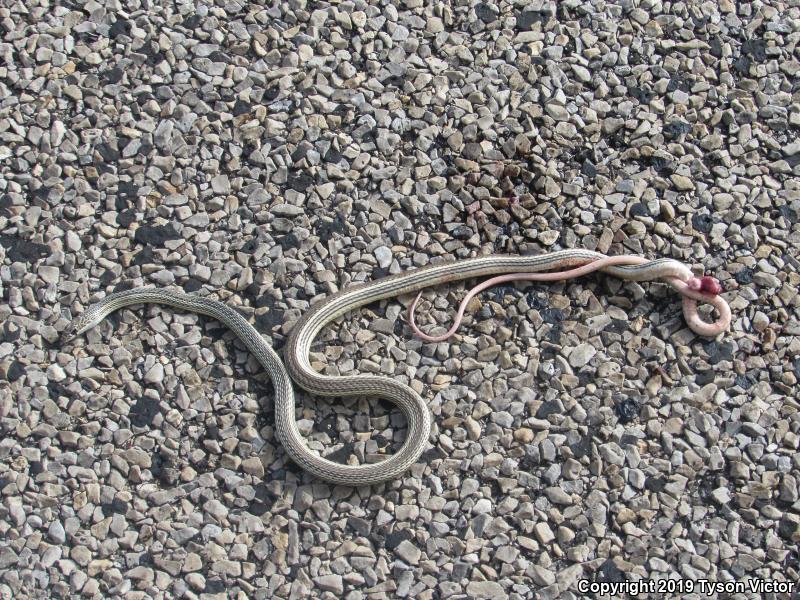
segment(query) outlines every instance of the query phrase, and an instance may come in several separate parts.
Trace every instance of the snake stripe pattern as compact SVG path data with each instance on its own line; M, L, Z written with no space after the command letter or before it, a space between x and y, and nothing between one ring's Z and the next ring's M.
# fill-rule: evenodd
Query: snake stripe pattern
M112 294L87 309L65 329L64 340L69 340L94 327L113 311L132 304L155 303L209 316L220 321L234 332L254 355L270 376L275 392L275 423L276 435L293 461L315 476L335 484L352 485L368 485L400 477L417 461L427 445L431 429L431 414L423 399L408 386L391 378L371 375L343 376L327 376L314 371L308 359L313 341L324 327L345 313L373 302L416 292L435 285L491 275L536 273L578 267L607 259L606 255L586 250L565 250L544 255L530 256L488 255L461 261L436 264L347 288L319 302L304 314L293 327L284 352L285 366L278 355L252 325L234 309L220 302L194 295L149 288L140 288ZM360 465L345 465L324 458L309 449L295 422L295 402L292 380L312 394L337 397L364 396L383 398L396 404L404 414L408 428L405 441L398 452L379 462ZM693 283L697 280L687 266L672 259L647 260L635 258L637 264L602 264L599 270L609 275L632 281L663 280L673 282L683 295L697 301L709 301L714 297Z

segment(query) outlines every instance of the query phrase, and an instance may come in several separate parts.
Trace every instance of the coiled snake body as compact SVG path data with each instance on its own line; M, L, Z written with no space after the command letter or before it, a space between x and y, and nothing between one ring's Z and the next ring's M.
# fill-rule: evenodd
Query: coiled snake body
M368 375L334 377L323 375L313 370L308 359L312 341L326 325L351 310L379 300L415 292L434 285L490 275L514 274L533 279L536 273L549 280L574 276L571 270L561 274L540 272L592 265L585 270L598 270L628 280L642 281L662 279L670 283L684 295L684 311L689 318L695 300L715 302L716 294L703 287L684 264L670 259L647 261L639 257L610 257L587 250L567 250L545 255L533 256L489 255L462 261L432 265L342 290L314 306L300 318L292 330L285 351L285 368L280 358L253 326L235 310L223 303L198 296L149 288L135 289L112 294L89 308L71 323L65 339L69 339L92 328L113 311L132 304L157 303L213 317L230 328L256 357L269 374L275 390L275 426L277 436L292 460L315 476L333 483L348 485L365 485L397 478L416 462L426 447L431 428L430 412L421 397L407 385L390 378ZM398 405L407 420L407 436L400 450L381 462L354 466L341 464L321 457L308 448L296 424L294 394L289 373L294 381L309 392L325 396L372 396L386 399ZM723 314L728 305L722 301L713 303L721 315L716 329L727 328L731 313ZM704 336L713 332L696 330Z

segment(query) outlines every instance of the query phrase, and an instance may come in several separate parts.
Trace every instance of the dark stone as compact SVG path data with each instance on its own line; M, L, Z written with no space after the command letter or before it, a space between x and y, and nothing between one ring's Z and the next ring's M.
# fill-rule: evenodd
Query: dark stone
M274 504L276 497L267 487L264 483L254 485L255 495L254 501L248 506L248 513L259 516L271 509Z
M554 414L558 414L562 412L560 405L557 401L553 400L554 401L545 402L540 406L535 416L539 419L546 419L549 415Z
M250 111L251 107L251 104L238 98L232 110L233 117L237 117Z
M641 202L632 205L629 212L631 217L643 216L647 216L649 212L646 205Z
M282 246L283 250L286 250L299 247L299 241L297 237L294 233L288 233L277 238L277 242Z
M583 163L581 167L581 173L586 176L592 178L596 176L598 172L596 167L594 163L587 159Z
M749 39L744 42L741 47L741 53L760 63L766 61L766 50L767 44L766 40L760 39Z
M533 309L538 310L546 309L549 305L549 297L545 294L537 294L533 291L530 291L526 296L527 303L529 307Z
M547 334L547 340L555 345L561 345L561 336L563 329L563 325L560 323L555 323ZM562 372L559 368L554 375L556 377L560 376Z
M750 525L743 525L740 530L740 539L746 544L752 547L760 547L763 543L765 532ZM795 529L797 529L798 525L795 525Z
M706 370L708 371L699 372L694 380L697 385L703 386L709 383L712 383L715 379L715 373L711 370Z
M428 464L436 460L440 460L446 456L438 447L435 446L422 453L420 460Z
M694 228L698 231L702 233L709 233L711 230L714 223L714 220L712 216L708 214L703 213L693 215L691 221Z
M133 183L129 181L120 181L117 185L117 196L125 198L134 198L138 196L138 187Z
M743 55L734 61L733 66L733 70L737 72L739 75L746 76L749 74L750 67L752 64L752 60L748 57Z
M543 10L522 11L517 17L516 22L516 29L524 31L526 30L530 30L535 23L546 23L550 16L550 12Z
M255 325L258 330L271 333L274 327L283 323L284 311L276 308L274 308L258 315L255 319Z
M629 321L621 319L612 318L611 323L603 330L612 333L620 334L628 330L630 326Z
M109 37L114 39L122 35L129 35L132 27L131 23L127 20L123 19L118 19L110 26L109 31Z
M345 235L348 230L347 221L341 213L337 213L333 219L327 220L320 219L315 228L315 232L322 243L329 241L333 236L335 234Z
M741 285L746 285L752 283L753 279L753 269L749 268L745 268L740 271L734 275L734 279Z
M115 280L116 276L111 270L105 270L100 277L100 281L101 285L105 286L111 284Z
M152 425L155 417L160 411L160 404L156 401L143 396L139 398L131 408L129 413L129 417L132 425L136 427L147 427Z
M606 559L600 567L598 571L596 580L597 582L612 583L618 583L626 580L626 574L618 568L612 559Z
M161 51L159 46L155 43L152 42L143 44L139 51L146 55L146 65L153 67L159 64L165 60L165 54Z
M13 326L10 322L6 322L0 329L0 340L7 342L13 342L19 339L21 333L21 329L17 326Z
M553 325L558 324L565 319L565 315L561 309L553 308L548 308L540 311L542 318L544 322Z
M571 449L575 458L581 458L589 455L591 451L592 443L592 438L591 433L590 433L582 437L579 441L571 446Z
M203 18L197 14L193 14L185 19L182 24L182 26L188 29L194 29L201 26L203 22Z
M709 363L713 365L718 364L719 362L724 360L729 361L733 360L733 347L732 343L719 343L716 341L712 341L704 345L704 348L709 357Z
M512 285L508 284L502 284L489 289L486 293L490 300L497 303L502 304L505 297L509 295L515 298L519 296L519 290ZM481 311L478 316L483 319L492 318L495 314L490 305L484 305L481 309Z
M107 143L103 142L103 143L98 144L94 147L98 153L105 162L116 162L120 159L120 154L118 150Z
M137 229L134 236L134 240L139 243L148 246L162 246L166 240L172 240L181 239L181 235L176 230L174 224L170 223L165 225L155 226L144 225Z
M691 86L688 81L684 77L680 75L676 75L675 77L671 78L666 88L666 92L669 93L679 90L686 92L689 92Z
M230 56L223 52L219 51L213 51L207 58L213 62L219 63L223 63L227 64L230 63Z
M757 382L757 378L751 374L745 374L741 375L737 375L735 378L734 383L743 390L747 390L751 388Z
M800 152L790 155L785 159L789 166L793 169L800 163Z
M190 293L198 291L202 289L203 283L195 278L192 278L187 280L183 283L182 287L185 292Z
M465 240L470 238L474 234L473 230L469 227L465 225L460 225L452 230L451 235L456 239Z
M205 592L209 594L220 594L226 591L226 585L221 579L217 578L207 579L206 581Z
M327 152L324 157L325 161L329 163L336 164L340 162L342 158L342 154L331 146Z
M73 396L73 393L65 386L61 382L49 381L47 387L49 396L53 401L57 403Z
M649 104L655 96L655 94L652 90L647 88L631 87L629 90L630 94L642 104Z
M424 213L415 216L413 220L415 228L418 231L422 229L429 232L440 231L441 229L441 222L432 216Z
M475 6L475 10L476 16L485 23L491 23L497 19L497 14L493 8L485 3L481 3Z
M280 91L277 85L269 88L264 92L263 96L263 100L267 101L271 101L276 99L279 95Z
M674 120L664 126L663 131L665 137L672 139L676 139L691 131L692 126L687 122L680 120Z
M780 206L778 210L783 217L789 220L793 224L797 223L800 218L799 212L788 205L784 204L785 205Z
M800 528L796 522L789 518L789 513L786 513L778 523L778 535L788 541L794 541L794 538Z
M114 514L118 514L125 515L129 508L129 504L126 502L118 498L114 498L110 503L106 503L101 505L101 509L104 517L108 517Z
M379 448L385 448L391 444L393 438L384 436L381 432L380 434L375 435L373 439L374 439Z
M316 427L316 431L323 432L331 436L335 434L336 430L336 425L337 419L335 414L332 414L327 417L321 420Z
M48 255L49 251L49 247L44 244L25 240L13 235L0 235L0 243L6 250L6 256L13 262L33 262Z
M174 462L171 456L162 450L152 456L150 471L154 478L166 487L171 487L177 484L180 474L174 467Z
M620 422L624 424L629 423L639 416L641 410L641 406L638 400L631 398L626 398L616 404L615 409L617 415Z
M329 460L340 463L345 463L353 453L354 447L354 443L350 443L342 445L342 447L327 454L324 457Z
M140 266L146 264L152 264L154 259L154 254L152 248L146 245L142 250L133 257L132 264L136 266Z
M396 336L401 337L402 337L404 328L404 325L402 321L398 319L394 323L393 328L393 332Z
M722 58L722 38L718 35L711 38L709 42L711 55L717 58Z
M14 204L10 196L6 194L0 197L0 216L4 216L9 217L14 216L10 209L14 206Z
M24 373L24 369L21 363L15 360L10 363L6 372L6 376L9 382L14 382L18 380Z
M407 529L401 529L390 533L386 536L385 543L385 547L389 550L393 551L395 549L404 541L413 539L413 533Z
M124 71L118 67L114 67L104 72L103 76L107 84L116 84L120 82L124 75Z
M371 529L371 522L363 518L353 516L349 516L347 522L348 526L355 531L358 535L365 536L369 536Z
M652 155L641 161L646 165L653 167L658 173L664 175L673 173L675 169L674 162L664 157L655 155Z
M455 562L453 569L453 580L456 581L466 578L469 574L472 568L470 564L462 561Z
M137 219L135 209L125 209L117 216L117 221L122 228L127 228Z
M666 484L665 478L659 475L660 476L648 477L645 481L645 489L655 493L662 492Z
M291 155L292 162L294 163L298 162L307 156L308 152L312 147L309 143L305 142L301 142L294 151Z

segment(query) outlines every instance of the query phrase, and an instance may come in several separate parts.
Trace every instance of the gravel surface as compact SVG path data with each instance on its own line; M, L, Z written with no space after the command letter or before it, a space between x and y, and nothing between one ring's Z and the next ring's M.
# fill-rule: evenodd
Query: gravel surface
M120 3L2 2L0 59L0 598L492 598L577 598L577 581L670 578L727 582L758 578L798 582L800 527L800 416L796 387L800 369L800 177L800 9L796 2L528 1L428 3L319 2ZM733 330L715 340L698 338L683 324L678 297L663 285L626 283L598 276L567 284L508 286L483 293L456 339L425 345L411 337L403 315L408 298L372 305L322 333L312 359L327 374L382 373L414 385L429 403L436 421L428 450L403 479L368 488L333 487L312 479L290 463L274 435L271 386L257 364L223 327L209 319L152 306L124 310L73 344L62 345L58 335L71 317L113 290L149 285L207 294L239 308L279 349L300 314L339 288L440 260L489 253L543 252L564 247L678 258L721 279L734 312ZM299 394L298 419L312 447L348 462L391 451L404 438L404 419L388 404L318 400ZM428 332L447 325L464 286L454 285L426 293L420 318Z

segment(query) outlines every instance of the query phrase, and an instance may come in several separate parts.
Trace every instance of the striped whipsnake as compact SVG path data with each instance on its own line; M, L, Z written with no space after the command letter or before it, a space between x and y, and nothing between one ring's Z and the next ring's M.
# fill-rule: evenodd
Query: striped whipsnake
M640 257L610 257L588 250L566 250L538 256L488 255L456 262L436 264L347 288L316 304L302 316L292 329L284 354L285 367L277 354L252 325L234 309L225 304L199 296L149 288L140 288L114 293L86 309L64 332L67 341L97 325L110 313L132 304L157 303L213 317L229 327L256 357L269 374L275 390L275 425L277 436L292 459L300 466L321 479L343 485L365 485L397 478L416 462L426 446L431 428L430 412L421 397L408 386L394 379L370 375L328 376L315 372L310 363L309 354L313 340L325 326L349 311L373 302L419 291L430 286L489 275L496 276L476 289L511 280L556 280L574 277L596 270L631 281L665 280L684 296L684 313L691 328L701 335L714 335L728 328L731 310L719 295L719 285L711 278L696 278L686 265L671 259L648 260ZM369 396L387 399L399 407L407 420L408 432L400 450L383 461L361 465L345 465L323 458L308 448L295 420L295 403L291 379L311 393L324 396ZM696 301L711 302L721 315L715 324L704 323L697 315Z

